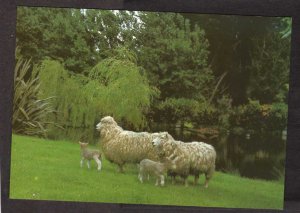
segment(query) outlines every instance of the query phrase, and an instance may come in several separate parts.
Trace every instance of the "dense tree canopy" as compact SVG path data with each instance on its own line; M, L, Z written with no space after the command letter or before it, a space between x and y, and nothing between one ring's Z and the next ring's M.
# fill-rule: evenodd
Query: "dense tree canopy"
M63 123L67 126L92 126L98 117L105 114L112 114L125 124L137 128L143 128L153 121L167 122L171 119L173 123L180 121L192 121L199 125L204 125L206 121L220 125L228 126L227 118L232 107L247 104L249 99L258 101L262 104L287 103L290 42L290 18L276 18L233 16L140 12L102 10L31 8L19 7L17 19L17 43L20 48L20 55L26 59L31 59L33 63L40 66L41 98L55 96L54 106L56 110L64 116L55 116L58 122ZM223 102L225 109L218 110Z

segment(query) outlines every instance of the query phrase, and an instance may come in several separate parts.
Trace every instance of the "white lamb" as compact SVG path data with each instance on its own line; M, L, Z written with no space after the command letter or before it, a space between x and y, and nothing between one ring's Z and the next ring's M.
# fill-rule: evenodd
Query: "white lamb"
M167 171L169 169L176 169L176 165L175 162L169 159L166 159L163 163L154 161L147 159L145 159L141 161L139 165L139 173L138 177L141 183L143 183L145 176L148 176L148 180L149 179L149 175L157 177L156 178L156 184L154 185L158 186L159 184L162 186L164 186L165 181L164 180L164 175Z
M174 175L180 175L184 180L186 186L188 185L187 180L188 175L195 175L195 185L198 181L200 173L204 173L206 177L205 185L206 189L208 187L208 183L212 176L215 170L215 166L216 154L215 149L211 145L201 142L194 142L186 143L179 141L174 140L172 136L167 133L164 133L159 136L153 140L153 144L158 154L161 159L173 157L176 157L176 169L170 169L167 173Z
M100 133L100 140L102 147L102 151L105 156L109 161L118 165L119 167L119 172L124 172L123 168L124 164L129 163L139 163L142 159L158 160L158 157L154 149L151 141L161 133L154 133L142 132L138 133L136 132L123 130L115 121L112 117L106 116L97 124L96 128Z

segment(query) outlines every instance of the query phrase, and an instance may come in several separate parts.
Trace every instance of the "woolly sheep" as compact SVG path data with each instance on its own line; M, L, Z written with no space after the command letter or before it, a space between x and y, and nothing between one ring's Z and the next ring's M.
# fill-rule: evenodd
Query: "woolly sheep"
M145 176L148 176L148 180L149 179L149 175L155 176L156 178L156 184L154 185L158 186L159 184L162 186L164 186L164 173L169 169L176 169L176 165L175 162L169 159L167 159L163 162L158 162L147 159L145 159L141 161L139 165L139 173L138 177L141 183L143 183Z
M102 148L103 153L106 158L111 162L117 164L120 172L124 172L123 168L124 164L129 163L138 163L142 160L147 158L151 160L158 160L158 157L153 147L152 142L154 138L161 133L154 133L142 132L138 133L136 132L123 130L115 121L111 116L107 116L102 118L100 122L96 125L96 129L100 132L100 137Z
M180 141L176 141L169 133L163 133L152 141L157 153L161 159L172 157L176 157L176 169L172 169L167 172L174 177L179 174L184 180L186 187L187 185L187 179L188 175L195 175L195 184L197 184L199 177L200 173L205 173L206 178L205 185L206 189L208 187L208 183L212 176L215 170L215 166L216 154L215 149L211 145L201 142L195 142L185 143Z

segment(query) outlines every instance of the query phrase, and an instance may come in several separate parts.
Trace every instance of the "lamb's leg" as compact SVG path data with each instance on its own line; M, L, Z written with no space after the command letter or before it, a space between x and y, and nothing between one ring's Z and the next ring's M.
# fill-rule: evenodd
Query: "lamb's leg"
M90 160L87 160L87 166L89 170L90 168Z
M164 175L160 175L161 185L162 186L164 186L164 182L165 184L164 179Z
M97 169L99 171L100 171L102 167L102 163L101 162L97 156L95 156L93 157L98 166Z
M155 186L158 186L159 182L159 178L157 177Z
M83 167L84 159L83 157L80 162L80 167L82 168Z
M142 184L143 182L143 174L140 172L138 176L138 178Z

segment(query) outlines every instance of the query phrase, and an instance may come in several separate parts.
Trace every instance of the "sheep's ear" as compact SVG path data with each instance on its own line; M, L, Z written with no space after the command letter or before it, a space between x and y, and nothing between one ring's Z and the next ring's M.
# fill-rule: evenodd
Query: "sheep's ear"
M168 134L169 133L165 132L164 131L163 138L167 139L168 138Z
M168 139L170 139L170 137L168 133L166 135L167 140Z

